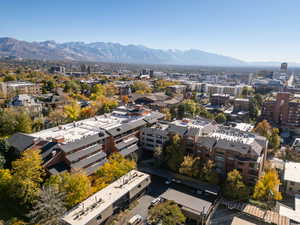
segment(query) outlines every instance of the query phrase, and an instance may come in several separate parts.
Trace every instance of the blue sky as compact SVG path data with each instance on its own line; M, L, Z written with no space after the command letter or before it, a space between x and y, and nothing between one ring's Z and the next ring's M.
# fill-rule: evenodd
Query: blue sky
M94 41L117 42L124 44L140 44L151 48L172 49L187 49L194 48L230 56L249 61L283 61L300 62L300 0L294 0L84 0L53 0L49 1L37 0L0 0L0 37L12 37L23 40L33 41L54 40L59 42L74 41L96 42Z

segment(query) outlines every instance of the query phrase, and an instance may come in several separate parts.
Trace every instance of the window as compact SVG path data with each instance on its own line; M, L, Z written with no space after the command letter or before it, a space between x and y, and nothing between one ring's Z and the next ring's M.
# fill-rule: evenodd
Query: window
M290 183L292 186L296 184L294 182L290 182Z
M138 188L141 188L141 184L140 185L139 183Z

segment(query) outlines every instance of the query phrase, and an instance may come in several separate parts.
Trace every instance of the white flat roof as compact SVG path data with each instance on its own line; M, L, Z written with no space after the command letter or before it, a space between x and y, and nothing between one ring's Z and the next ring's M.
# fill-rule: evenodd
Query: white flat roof
M251 124L247 123L237 123L235 127L235 128L240 130L243 131L249 131L249 132L255 127Z
M300 163L292 162L286 162L285 165L284 176L284 180L286 180L294 182L300 183Z
M212 121L205 119L194 119L184 118L181 120L176 120L171 123L177 126L186 127L193 127L202 128L212 123Z
M63 125L58 126L53 128L47 129L35 133L29 134L34 137L39 138L50 141L54 138L64 138L64 143L72 142L79 139L83 138L84 136L88 136L93 135L98 133L102 130L108 130L112 128L116 127L124 123L127 123L142 119L146 116L133 116L129 117L123 113L119 113L116 111L112 113L94 117L79 121Z
M279 214L283 216L285 216L290 219L300 223L300 195L295 195L295 209L290 208L286 206L282 205L279 206Z
M76 225L82 225L86 224L94 218L98 216L98 215L131 190L146 179L150 179L150 175L134 170L132 170L127 174L123 176L116 181L99 191L70 210L61 218L69 224Z

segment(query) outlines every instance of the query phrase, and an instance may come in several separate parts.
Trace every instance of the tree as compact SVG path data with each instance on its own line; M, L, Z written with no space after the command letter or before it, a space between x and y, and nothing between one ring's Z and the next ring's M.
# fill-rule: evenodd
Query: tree
M126 94L125 96L122 96L121 99L124 104L128 104L129 100L129 98Z
M28 113L24 111L23 111L15 114L16 125L15 130L16 132L31 133L32 131L32 121Z
M198 175L199 171L200 163L200 159L199 157L195 157L188 155L183 157L185 158L184 159L180 166L179 170L179 174L180 173L187 176L192 177L196 177Z
M172 201L167 200L153 207L149 210L149 214L148 223L153 224L172 225L181 225L185 224L186 218L177 204Z
M257 182L254 189L253 198L255 199L267 201L273 200L280 200L282 199L282 195L281 194L278 190L280 184L280 180L277 173L275 169L270 169L272 170L268 170Z
M170 113L170 109L168 108L165 108L161 109L161 114L162 112L165 116L164 119L170 121L172 120L172 114Z
M139 94L143 94L150 93L152 92L152 90L149 86L148 83L141 81L135 81L132 85L131 87L134 93L135 92Z
M215 121L220 124L223 123L225 123L227 119L224 113L220 113L216 115L218 116L215 117Z
M6 169L0 169L0 197L3 198L7 197L7 194L11 186L12 176L10 170Z
M44 169L42 165L42 158L39 150L35 149L29 149L22 153L20 158L13 162L12 163L12 186L11 190L13 195L17 198L20 199L23 204L29 203L30 204L35 200L39 193L40 189L40 185L43 180L45 173Z
M65 193L65 197L64 200L66 204L67 207L70 208L74 206L82 201L88 197L92 192L91 184L90 180L86 174L79 171L80 172L72 173L66 172L55 175L53 175L47 180L46 185L57 189L60 193Z
M181 164L183 162L186 151L184 146L182 138L178 135L174 135L169 142L170 143L167 143L163 150L164 158L165 161L168 168L175 172L178 172Z
M281 141L280 139L279 132L278 128L273 128L272 130L272 134L269 138L269 147L273 149L278 149L280 146L280 141Z
M79 104L76 102L74 101L69 104L70 105L65 105L64 108L64 113L66 117L67 118L71 121L78 120L80 116L81 109Z
M212 184L218 184L219 182L219 178L218 174L214 171L214 166L215 166L212 160L208 160L203 166L201 171L200 173L200 177L202 180Z
M0 110L0 135L3 137L11 135L14 133L15 133L16 121L14 117L15 116L10 113L9 113L5 110Z
M136 167L136 163L132 160L128 160L124 158L121 154L116 152L110 155L108 161L98 169L95 173L94 177L96 186L99 184L102 186L103 183L110 184Z
M155 160L155 162L154 160L156 166L159 167L162 165L163 161L163 152L161 147L156 147L154 150L153 156Z
M60 192L59 191L59 190L52 186L43 186L43 187L38 197L38 198L34 203L33 207L30 211L28 215L32 224L55 225L62 225L61 218L66 211L66 209L64 201L63 202L64 197L64 193Z
M236 200L244 200L248 199L249 195L249 191L246 185L243 183L241 174L240 173L238 170L234 169L235 170L230 171L227 175L226 183L225 184L224 195L228 198Z
M257 124L258 125L254 128L254 132L256 132L265 137L268 138L271 136L272 132L272 127L268 122L267 120L264 120Z

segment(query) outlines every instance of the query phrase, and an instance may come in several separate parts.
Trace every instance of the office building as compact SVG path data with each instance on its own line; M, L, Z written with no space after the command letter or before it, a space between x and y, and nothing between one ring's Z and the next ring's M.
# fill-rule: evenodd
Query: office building
M281 69L281 71L285 71L286 72L288 68L288 63L284 62L285 63L281 63L280 71Z

